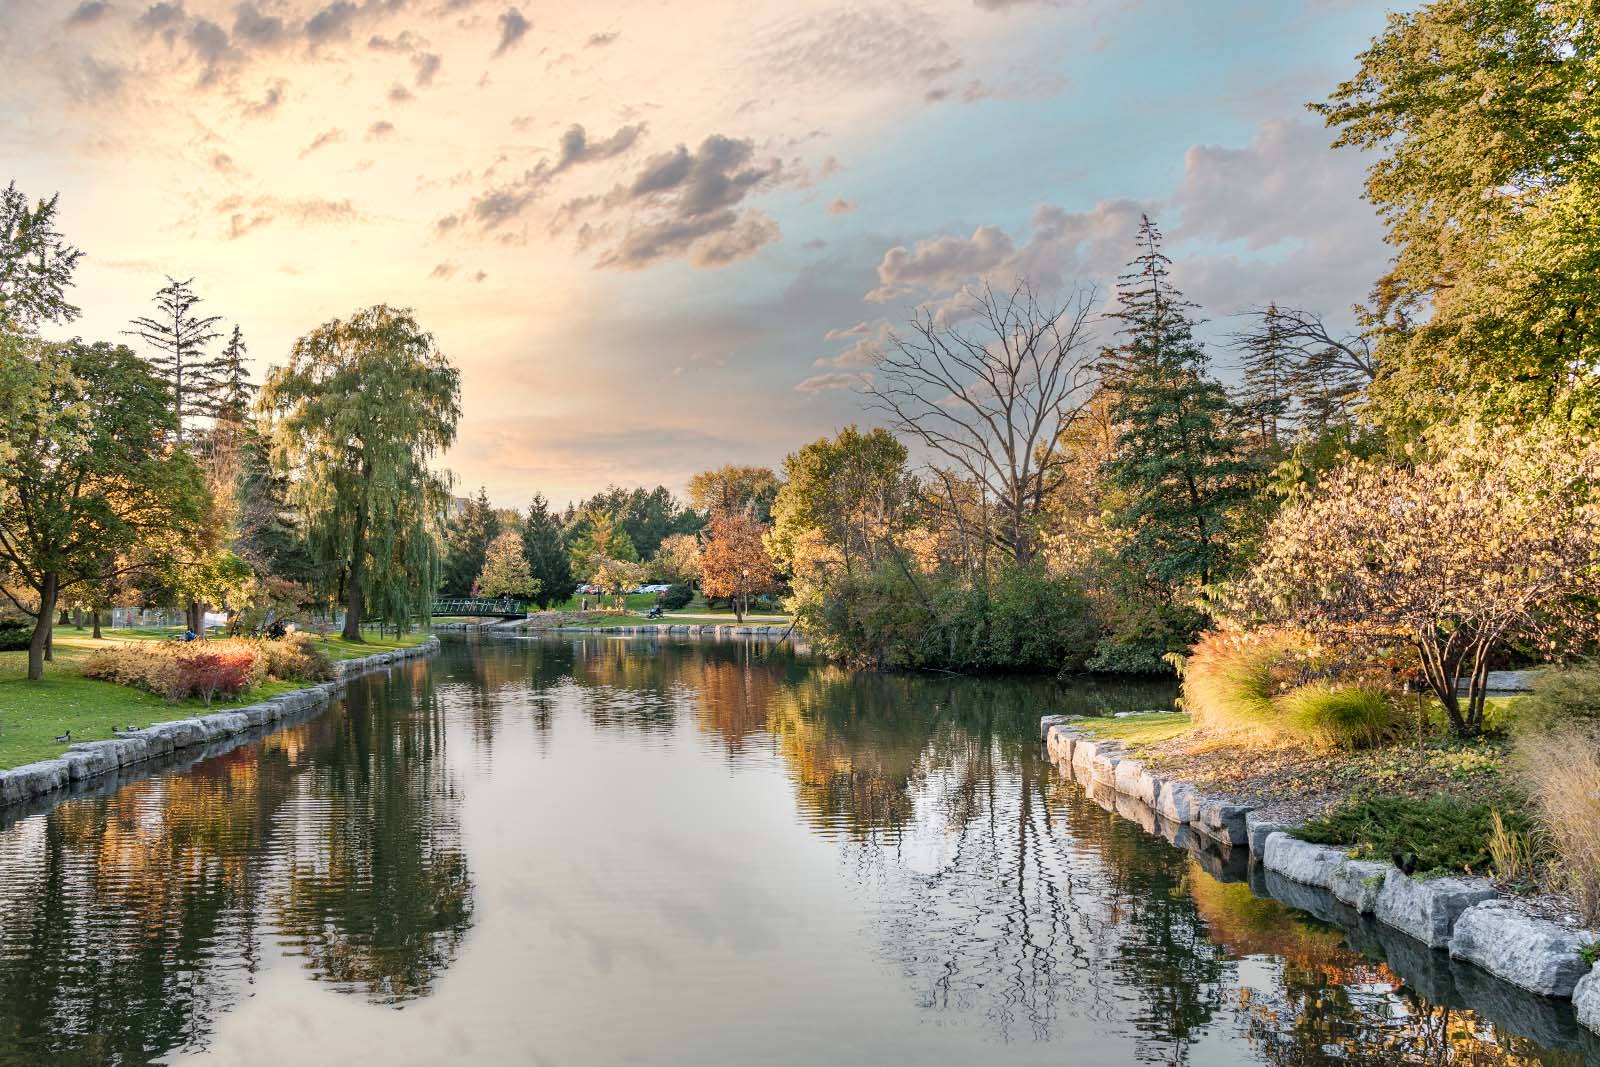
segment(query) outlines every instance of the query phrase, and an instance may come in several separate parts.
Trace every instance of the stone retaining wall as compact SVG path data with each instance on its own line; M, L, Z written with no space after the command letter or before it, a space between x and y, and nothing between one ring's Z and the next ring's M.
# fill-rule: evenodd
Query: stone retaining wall
M1600 1034L1600 969L1583 962L1584 947L1600 940L1600 935L1526 915L1504 902L1487 879L1456 877L1412 878L1388 863L1352 860L1344 849L1304 842L1292 836L1291 828L1257 816L1249 807L1203 794L1187 783L1161 777L1126 755L1118 742L1096 739L1073 726L1066 716L1045 716L1041 721L1041 738L1052 761L1104 805L1121 812L1129 802L1151 809L1152 822L1136 814L1129 817L1178 845L1202 839L1219 854L1224 868L1260 864L1268 892L1282 902L1325 918L1324 898L1337 902L1432 949L1448 949L1451 958L1470 962L1498 979L1539 996L1575 1000L1579 1022ZM1116 794L1112 804L1095 795L1102 790Z
M433 653L440 645L436 636L419 645L334 663L335 680L274 696L262 703L192 718L164 722L108 740L77 742L60 756L0 772L0 809L40 799L74 786L115 775L119 771L178 753L239 737L303 711L327 704L343 689L348 679L369 670Z

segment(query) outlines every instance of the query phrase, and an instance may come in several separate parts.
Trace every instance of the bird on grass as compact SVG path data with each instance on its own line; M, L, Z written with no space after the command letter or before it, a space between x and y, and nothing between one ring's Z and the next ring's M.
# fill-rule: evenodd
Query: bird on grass
M71 732L69 729L65 734L54 737L54 741L58 743L67 743L71 741Z
M1417 865L1417 857L1415 853L1402 853L1396 850L1392 855L1392 859L1395 866L1408 876L1415 872Z

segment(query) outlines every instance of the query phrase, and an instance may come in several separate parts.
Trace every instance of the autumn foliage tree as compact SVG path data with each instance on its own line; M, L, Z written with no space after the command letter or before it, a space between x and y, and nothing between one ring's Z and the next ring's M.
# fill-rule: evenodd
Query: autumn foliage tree
M763 540L765 528L750 515L738 512L715 515L708 525L700 560L702 585L707 597L726 597L730 599L737 619L742 622L748 608L751 595L778 591L779 577Z
M515 531L505 531L497 536L488 547L483 568L476 581L476 591L479 596L491 598L531 598L537 594L540 584L532 575L529 565L524 555L521 535Z
M1527 431L1467 429L1434 458L1402 467L1375 461L1352 464L1327 476L1316 493L1286 508L1268 528L1260 561L1239 587L1239 604L1251 614L1360 642L1407 642L1416 648L1424 677L1459 735L1472 736L1481 731L1490 657L1514 640L1560 655L1600 636L1593 605L1600 587L1600 444L1554 427ZM1457 694L1466 682L1465 706Z

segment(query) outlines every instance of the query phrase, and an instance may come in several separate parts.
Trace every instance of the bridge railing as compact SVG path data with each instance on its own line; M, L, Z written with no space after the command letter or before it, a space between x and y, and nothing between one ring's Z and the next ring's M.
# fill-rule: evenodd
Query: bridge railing
M509 598L435 598L432 611L432 616L489 616L498 617L525 614L527 609L527 602Z

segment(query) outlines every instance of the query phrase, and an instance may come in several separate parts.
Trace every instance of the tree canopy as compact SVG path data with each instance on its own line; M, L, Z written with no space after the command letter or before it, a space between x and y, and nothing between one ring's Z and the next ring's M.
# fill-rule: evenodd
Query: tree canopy
M303 513L323 592L342 597L346 612L343 637L356 642L369 604L390 622L404 627L417 612L426 611L436 575L435 532L442 512L444 489L428 462L453 441L459 414L459 374L408 311L375 304L343 320L333 319L295 341L287 365L269 373L259 404L272 421L273 458L279 469L293 474L289 496Z

